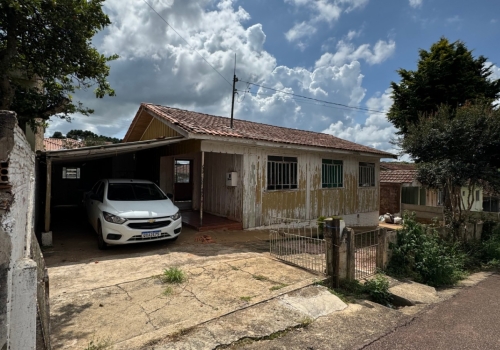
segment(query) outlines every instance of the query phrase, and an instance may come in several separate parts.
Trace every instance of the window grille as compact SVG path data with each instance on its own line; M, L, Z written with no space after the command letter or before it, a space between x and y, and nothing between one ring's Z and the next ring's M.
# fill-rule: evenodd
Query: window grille
M373 163L360 162L359 165L359 186L362 187L374 187L375 185L375 164Z
M63 167L62 170L62 178L65 179L80 179L80 168L72 167Z
M267 169L267 190L293 189L297 189L298 185L297 176L297 157L272 156L268 156Z
M322 159L322 188L336 188L343 187L343 161L326 159Z

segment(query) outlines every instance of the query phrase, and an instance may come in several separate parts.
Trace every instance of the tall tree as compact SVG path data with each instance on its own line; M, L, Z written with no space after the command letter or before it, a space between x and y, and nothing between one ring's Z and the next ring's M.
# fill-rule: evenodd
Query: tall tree
M92 46L91 39L98 32L110 24L109 18L102 10L103 0L1 0L0 5L0 109L15 110L21 120L28 121L38 118L45 120L54 115L69 119L70 114L77 112L87 115L94 112L77 101L73 101L72 94L78 89L87 89L93 86L96 97L101 98L107 95L113 96L115 93L107 81L109 70L108 62L117 58L117 55L108 56L102 55Z
M418 173L417 178L419 182L430 188L443 190L446 197L445 221L457 238L459 229L468 219L475 200L475 191L486 186L495 189L500 190L500 110L491 107L490 102L467 103L453 111L450 107L443 105L431 116L420 118L418 123L410 125L405 136L401 141L401 148L417 162ZM462 192L463 187L468 187L465 197Z
M468 101L473 101L477 99L492 101L500 97L500 80L491 80L491 66L486 64L487 58L481 56L474 58L472 51L467 49L464 43L460 41L450 43L446 38L442 38L430 47L430 51L420 50L417 70L398 69L398 74L402 77L399 83L391 82L392 90L392 95L394 102L388 114L388 119L400 130L400 134L405 135L408 131L409 126L418 123L421 115L431 115L436 112L441 105L449 106L450 117L453 117L455 109L463 105Z
M59 131L55 131L52 136L52 138L60 139L64 139L66 137Z

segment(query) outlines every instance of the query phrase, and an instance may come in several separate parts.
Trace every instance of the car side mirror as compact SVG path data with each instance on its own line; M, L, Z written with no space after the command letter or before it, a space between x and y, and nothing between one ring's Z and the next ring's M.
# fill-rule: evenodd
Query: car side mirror
M169 199L173 201L174 196L173 195L172 193L168 193L166 194Z

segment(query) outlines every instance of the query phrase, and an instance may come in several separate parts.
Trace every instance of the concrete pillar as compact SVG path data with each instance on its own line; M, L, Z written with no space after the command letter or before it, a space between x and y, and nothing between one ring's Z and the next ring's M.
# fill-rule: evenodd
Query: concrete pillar
M376 256L376 264L377 268L382 270L386 268L388 260L388 254L387 233L387 229L385 228L379 228L378 231L378 240Z
M350 228L345 228L346 232L347 260L347 264L346 279L352 282L355 278L355 235L354 230Z
M25 258L17 261L13 267L12 280L12 295L10 303L10 311L9 349L36 350L36 320L37 308L36 304L37 280L37 269L36 262L30 259Z

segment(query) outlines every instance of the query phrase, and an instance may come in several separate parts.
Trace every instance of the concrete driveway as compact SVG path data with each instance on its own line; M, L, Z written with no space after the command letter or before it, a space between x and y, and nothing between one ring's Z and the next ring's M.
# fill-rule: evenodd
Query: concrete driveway
M44 252L49 269L51 313L51 338L54 349L84 348L92 341L109 339L116 349L140 348L161 338L262 302L308 285L319 279L318 276L301 269L286 265L269 257L266 231L225 231L200 233L186 229L176 242L162 242L113 247L104 252L98 250L93 233L83 221L63 215L68 219L54 223L54 247ZM171 267L178 267L187 275L186 282L167 286L154 276ZM208 237L202 235L209 235L213 243L205 243Z

